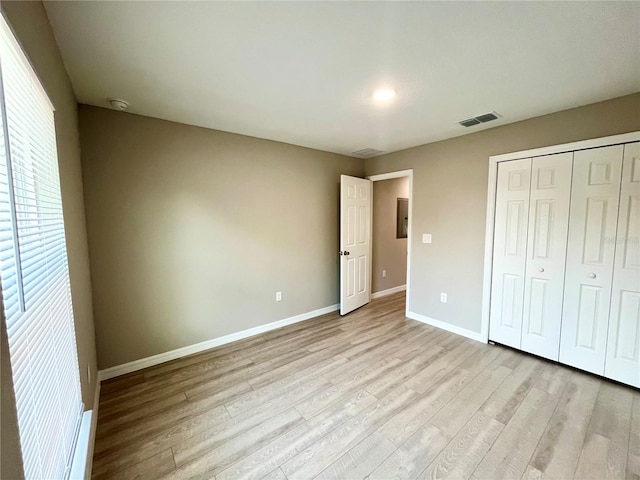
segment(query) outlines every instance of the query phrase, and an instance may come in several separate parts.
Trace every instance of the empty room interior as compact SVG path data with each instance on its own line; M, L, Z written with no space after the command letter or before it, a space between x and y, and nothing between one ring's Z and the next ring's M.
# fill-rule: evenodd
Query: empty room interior
M478 2L2 1L0 21L0 120L1 442L1 479L278 479L640 479L640 2Z

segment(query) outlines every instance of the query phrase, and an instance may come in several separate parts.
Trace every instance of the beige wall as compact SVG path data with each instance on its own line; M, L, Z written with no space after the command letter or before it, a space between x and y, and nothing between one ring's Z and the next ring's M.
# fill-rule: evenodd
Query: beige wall
M91 288L82 181L79 140L77 122L77 105L73 91L44 8L41 2L14 2L2 1L2 10L38 75L55 108L56 134L70 274L71 288L76 327L76 335L83 400L87 408L92 408L97 375ZM88 380L87 365L92 372L91 381Z
M99 365L103 369L336 304L338 300L338 207L340 174L362 175L362 160L290 145L82 105L79 110L88 229L90 243ZM282 291L283 301L275 302L275 291Z
M414 169L412 234L410 311L476 332L480 332L488 171L488 156L640 130L640 93L536 118L402 151L368 160L365 164L365 174L370 175L406 169ZM423 244L420 240L423 233L433 234L433 244ZM448 303L444 304L439 301L440 292L448 292Z
M409 177L399 178L373 182L373 218L372 227L373 231L372 260L372 293L378 292L406 284L407 254L407 238L400 239L396 238L396 228L397 198L409 198ZM387 277L382 276L383 269L387 271Z

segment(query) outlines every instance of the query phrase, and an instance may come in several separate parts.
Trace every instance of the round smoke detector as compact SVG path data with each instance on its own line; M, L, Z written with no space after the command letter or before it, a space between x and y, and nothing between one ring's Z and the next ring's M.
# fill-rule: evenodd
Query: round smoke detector
M124 111L128 106L129 105L127 101L119 99L113 98L109 98L108 100L114 110Z

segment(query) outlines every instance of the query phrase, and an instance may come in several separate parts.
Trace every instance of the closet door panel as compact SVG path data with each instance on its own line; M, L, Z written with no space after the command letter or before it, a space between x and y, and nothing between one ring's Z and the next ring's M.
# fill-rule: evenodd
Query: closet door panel
M562 323L560 357L561 362L595 373L603 375L604 371L614 258L623 149L621 145L574 152L574 156L565 287Z
M523 322L521 346L522 350L550 359L558 360L559 356L560 337L565 269L573 152L533 158L531 183L524 299Z
M531 158L500 163L498 167L492 281L492 290L490 310L490 326L489 339L516 348L520 348L522 321L526 251L526 236L528 219L531 166Z
M605 376L640 388L640 142L624 145L624 153L616 245L611 302L611 310L605 368Z

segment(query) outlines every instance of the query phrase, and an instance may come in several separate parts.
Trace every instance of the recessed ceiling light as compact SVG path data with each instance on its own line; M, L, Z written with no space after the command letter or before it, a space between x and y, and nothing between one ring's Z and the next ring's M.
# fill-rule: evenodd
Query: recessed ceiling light
M373 99L384 101L393 99L396 95L396 91L394 89L388 88L384 88L382 89L376 90L373 95Z

